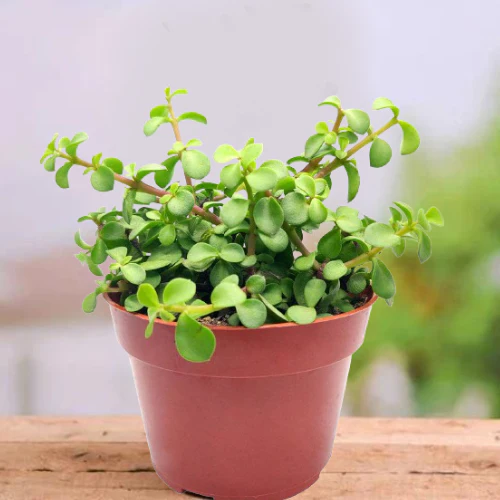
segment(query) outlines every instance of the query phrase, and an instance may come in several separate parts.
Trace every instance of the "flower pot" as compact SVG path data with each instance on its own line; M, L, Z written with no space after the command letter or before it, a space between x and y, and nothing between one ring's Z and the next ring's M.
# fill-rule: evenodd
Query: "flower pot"
M279 500L293 496L313 484L330 458L350 364L351 356L362 344L372 304L377 299L374 294L365 305L351 312L318 320L310 325L285 324L267 325L255 330L238 327L213 327L217 346L211 362L198 364L187 362L177 353L174 341L175 324L157 320L152 338L144 339L147 316L130 313L107 296L119 342L129 354L153 464L160 478L173 489L180 492L185 491L221 500Z

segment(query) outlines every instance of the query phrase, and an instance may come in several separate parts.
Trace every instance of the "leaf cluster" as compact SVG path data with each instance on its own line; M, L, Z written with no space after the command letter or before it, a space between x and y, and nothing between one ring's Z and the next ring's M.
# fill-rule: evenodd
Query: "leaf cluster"
M41 160L46 170L55 173L56 183L62 188L69 188L68 173L74 166L83 167L83 175L89 174L92 187L99 191L111 191L117 182L126 185L122 205L109 211L103 208L78 219L95 224L95 237L92 243L85 242L78 231L74 240L81 250L76 256L93 274L102 278L83 302L84 311L93 312L99 293L117 293L121 304L130 312L144 312L149 319L145 334L150 337L157 319L176 322L176 346L181 356L192 362L205 362L214 354L216 342L213 332L202 322L205 317L221 317L230 325L256 329L267 323L292 322L306 325L319 318L351 311L366 301L372 291L392 304L396 289L392 275L378 255L389 247L398 257L404 254L407 244L417 243L419 260L424 263L431 255L430 227L443 225L442 216L436 208L415 210L400 201L390 208L391 216L387 223L377 222L346 205L331 211L325 203L332 189L332 175L337 168L344 168L348 179L348 202L356 197L360 184L360 176L354 154L369 145L370 166L379 168L387 164L393 155L389 144L378 136L398 124L402 131L401 154L410 154L418 148L420 139L414 127L399 119L399 110L386 98L375 99L374 110L389 109L393 117L379 129L373 130L369 115L359 109L344 109L336 96L327 97L320 105L336 108L336 119L316 124L315 133L306 140L303 152L285 162L273 159L262 161L263 145L251 138L240 148L224 143L213 153L213 161L220 165L220 180L214 183L204 180L211 170L212 160L199 149L203 144L198 139L180 140L179 123L187 119L206 125L206 117L196 112L185 112L176 117L172 104L173 98L187 91L167 88L165 92L166 103L153 107L144 128L145 136L153 136L164 124L172 126L175 137L164 161L141 166L96 154L87 162L78 155L78 147L89 138L84 132L70 138L54 136ZM323 223L328 227L314 251L308 251L303 242L304 234L317 230ZM180 168L186 184L173 180ZM109 261L106 274L100 268ZM299 171L295 166L301 162L305 164Z

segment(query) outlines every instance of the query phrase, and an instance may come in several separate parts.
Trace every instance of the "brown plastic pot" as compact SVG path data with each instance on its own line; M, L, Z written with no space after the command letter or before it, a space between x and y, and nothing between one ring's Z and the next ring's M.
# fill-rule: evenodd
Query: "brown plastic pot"
M297 494L313 484L330 458L352 354L362 345L371 308L376 299L374 294L365 305L351 312L318 320L311 325L282 324L266 325L258 329L248 329L241 327L213 327L217 346L211 362L198 364L187 362L177 353L174 341L175 324L157 320L152 337L145 340L146 315L130 313L107 296L118 339L129 354L153 465L160 478L175 491L193 493L221 500L281 500Z

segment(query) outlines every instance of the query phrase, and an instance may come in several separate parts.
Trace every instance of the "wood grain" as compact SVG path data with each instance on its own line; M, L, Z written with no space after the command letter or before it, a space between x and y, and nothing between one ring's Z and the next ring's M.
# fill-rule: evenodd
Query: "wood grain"
M500 420L400 419L375 419L345 418L340 421L333 456L316 484L295 498L302 500L319 500L336 498L357 499L500 499ZM180 499L184 498L169 490L156 475L152 466L140 417L132 416L65 418L23 417L0 418L0 500L7 500L102 500Z

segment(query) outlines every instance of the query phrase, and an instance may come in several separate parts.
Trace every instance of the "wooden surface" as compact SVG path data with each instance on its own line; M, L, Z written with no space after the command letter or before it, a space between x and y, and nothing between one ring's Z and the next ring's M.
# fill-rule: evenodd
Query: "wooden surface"
M340 423L332 458L316 484L295 498L302 500L323 500L336 498L357 499L500 499L500 420L363 419L359 418L343 418ZM156 475L152 467L140 417L53 418L27 417L0 418L0 500L7 500L182 500L196 497L182 496L169 490Z

